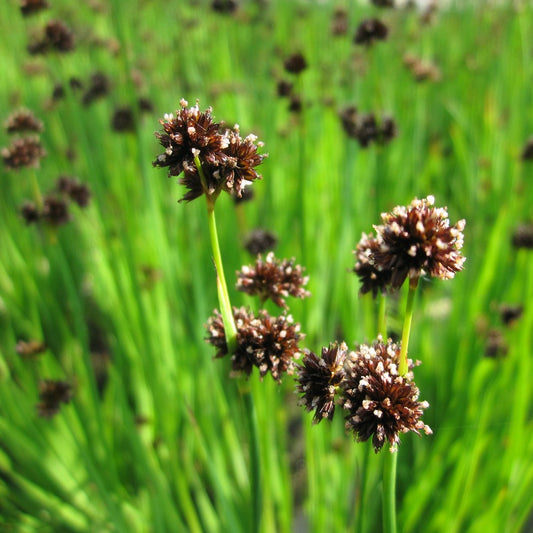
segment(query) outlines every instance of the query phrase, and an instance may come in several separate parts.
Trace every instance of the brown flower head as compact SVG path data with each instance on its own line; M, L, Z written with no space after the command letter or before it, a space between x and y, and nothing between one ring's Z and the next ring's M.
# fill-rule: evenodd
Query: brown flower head
M74 39L72 31L61 21L53 20L47 23L45 27L45 40L50 47L55 50L62 53L72 51L74 48Z
M213 0L211 4L212 9L216 12L224 14L231 14L237 11L239 5L236 0Z
M36 136L29 136L25 137L14 139L9 147L2 148L1 153L4 163L8 169L18 169L24 167L38 168L40 164L40 159L46 155L46 152L42 146L38 137Z
M127 106L123 106L115 109L111 121L111 126L114 131L121 132L135 131L135 117L132 108Z
M300 333L300 325L294 322L290 315L284 314L278 317L272 317L263 309L256 318L249 309L242 307L232 309L237 329L237 347L235 353L231 355L232 367L232 374L237 375L241 374L250 375L254 367L258 367L261 379L269 372L276 381L280 382L283 373L293 374L295 361L300 355L301 351L297 344L303 339L304 335ZM228 354L222 315L216 310L206 325L208 333L206 341L217 349L216 357L222 357Z
M457 271L462 270L465 259L461 252L464 237L462 232L466 221L461 220L451 227L446 208L435 208L433 195L421 200L416 199L408 206L398 206L390 213L382 214L383 225L375 226L379 248L372 253L372 260L377 271L390 273L390 284L392 289L399 289L407 277L414 279L424 275L445 279L452 279Z
M289 81L285 80L280 80L277 84L277 95L280 97L288 97L291 95L293 87L293 83Z
M523 305L518 305L502 304L499 310L500 312L500 316L502 323L506 326L512 326L515 322L519 320L523 313L524 309Z
M29 16L36 13L49 7L48 0L20 0L20 8L21 12L24 17Z
M242 197L243 192L247 184L263 177L254 169L262 162L266 154L257 154L257 147L263 145L261 142L257 143L257 137L252 134L243 139L239 133L239 126L235 125L233 129L226 131L228 143L224 151L226 156L223 161L213 173L218 182L222 183L221 188L229 193L233 193L238 198Z
M394 7L395 5L394 0L371 0L371 3L377 7L385 8Z
M41 213L35 204L31 202L25 202L20 209L20 213L27 225L38 222L41 217Z
M518 249L522 248L529 249L533 248L533 223L525 223L517 226L517 227L513 233L511 241L512 242L512 246Z
M71 217L68 211L68 206L65 200L52 194L53 195L47 195L44 199L44 203L41 217L52 226L58 226L63 225L69 222Z
M73 389L71 384L67 382L59 380L47 380L39 381L39 402L37 405L37 411L39 416L46 418L50 418L58 412L62 403L68 403L71 401L73 394Z
M186 100L180 100L181 109L176 111L176 115L166 115L160 122L164 132L156 132L156 136L165 150L152 164L157 167L168 167L168 177L184 174L179 182L189 189L180 201L190 201L204 194L213 199L223 190L240 197L245 186L250 182L261 177L254 169L267 156L257 154L257 148L261 143L255 144L256 137L252 135L242 139L237 125L233 130L224 129L221 124L213 121L210 107L204 112L200 112L198 104L189 108ZM199 160L203 176L199 171L195 162L195 157Z
M374 113L365 113L359 114L355 106L349 106L340 111L339 115L344 129L347 135L357 140L362 148L366 148L373 142L382 145L386 144L392 140L396 135L396 125L394 120L390 117L384 117L379 124Z
M355 44L371 46L376 40L386 40L388 33L388 29L386 25L378 19L374 18L372 19L367 19L361 22L357 29L353 40Z
M285 59L284 63L284 67L287 72L294 74L299 74L308 67L307 62L303 54L299 53L294 53Z
M371 234L367 235L363 233L361 240L360 240L354 253L356 257L356 263L352 271L359 277L362 284L360 290L360 294L365 294L371 291L374 298L380 293L386 293L391 279L391 274L390 270L379 270L375 263L374 255L380 248L380 241Z
M253 295L258 295L263 302L270 298L279 307L288 308L284 298L290 296L304 298L311 294L303 288L308 283L308 277L302 275L304 269L299 265L294 265L294 259L289 260L285 259L281 260L274 257L274 253L270 251L264 260L259 254L254 266L243 266L241 270L237 272L237 281L236 286L237 290Z
M533 137L530 137L526 142L522 150L521 154L521 158L523 161L532 160L533 158Z
M251 254L255 256L258 254L262 254L274 249L277 245L278 240L275 234L267 230L256 228L249 233L244 244L245 249Z
M9 116L4 125L7 132L11 134L12 133L34 132L39 133L43 131L43 123L38 119L35 116L29 109L21 109L14 112Z
M334 35L344 35L348 32L349 19L347 10L343 8L337 8L334 12L333 17L331 23L331 33Z
M307 411L315 411L312 423L319 423L323 418L333 419L335 408L335 395L344 377L344 364L348 350L347 346L344 342L340 343L336 342L322 348L321 356L317 357L314 353L308 350L304 351L303 365L296 370L297 376L297 392L302 394L299 404L305 406Z
M371 437L376 454L388 440L391 447L391 451L395 451L399 441L399 434L413 431L418 434L421 429L428 435L432 430L419 419L429 403L418 401L419 391L413 380L412 371L405 376L398 375L399 346L390 342L377 341L373 346L363 345L346 359L345 376L341 383L342 395L342 406L348 413L345 417L347 429L352 431L357 441L366 441ZM412 360L409 368L413 367Z
M502 332L497 329L490 329L487 334L485 349L485 357L492 358L497 358L506 356L509 350L509 348Z
M91 76L89 85L82 97L82 104L86 106L90 104L95 100L105 97L109 93L111 86L110 80L104 73L100 72L94 72Z
M44 352L47 348L44 342L32 339L28 341L21 340L17 341L16 348L16 353L22 357L27 358L31 358L36 356Z
M76 178L63 175L57 179L56 186L57 191L66 195L69 199L73 201L80 207L86 207L89 203L91 195L91 191L87 185L79 182Z

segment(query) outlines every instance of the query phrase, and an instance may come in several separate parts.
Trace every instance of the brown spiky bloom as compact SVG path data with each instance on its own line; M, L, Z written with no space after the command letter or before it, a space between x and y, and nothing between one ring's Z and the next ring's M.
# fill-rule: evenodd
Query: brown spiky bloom
M274 249L277 245L278 239L274 233L264 229L256 228L249 233L244 244L245 249L251 254L254 255L265 253Z
M24 17L29 16L42 10L47 9L49 5L47 0L20 0L20 8L21 12Z
M213 121L211 107L201 113L198 103L190 108L183 98L180 102L181 109L177 110L175 115L167 114L160 122L164 130L155 134L161 145L165 148L165 152L157 157L153 164L157 167L168 167L168 176L177 176L183 173L180 183L186 186L189 190L180 201L190 201L204 194L211 198L215 199L222 190L240 197L245 186L250 182L262 178L254 169L267 156L257 154L257 148L263 143L256 143L256 136L250 135L244 139L240 137L238 125L231 130L222 128L222 124ZM195 162L195 157L199 160L203 174L202 178Z
M87 89L84 93L82 97L82 104L86 106L90 104L95 100L105 97L109 92L111 88L111 83L107 75L101 72L94 72L91 76L89 85Z
M53 194L50 194L45 197L41 216L46 222L52 226L58 226L63 225L69 222L71 218L68 209L67 203L64 199L60 198Z
M261 310L257 317L247 308L233 308L233 312L237 331L237 347L235 353L231 355L232 367L232 374L237 375L241 374L250 375L254 367L258 368L261 379L269 372L276 381L281 382L283 373L293 374L295 361L300 355L301 351L297 344L305 337L300 331L300 325L293 322L291 315L283 314L278 317L272 317L265 310ZM206 341L217 349L216 358L222 357L228 354L222 315L216 309L214 315L209 318L206 326L208 333Z
M363 233L361 240L360 240L354 253L356 257L356 262L353 271L360 279L361 283L360 294L365 294L371 291L374 298L380 293L386 293L391 279L391 270L379 270L375 263L374 254L380 249L381 243L378 239L371 234L367 235Z
M287 72L294 74L299 74L308 67L307 62L305 58L302 53L294 53L285 59L284 63L284 67Z
M355 106L348 106L339 112L343 127L347 134L358 141L362 148L366 148L373 142L380 145L384 145L391 141L396 135L396 122L390 117L384 117L379 123L374 113L365 113L359 114Z
M33 112L27 109L20 109L13 112L6 120L4 126L8 133L13 133L32 132L39 133L43 131L43 124L33 113Z
M385 343L380 340L371 346L363 345L346 360L345 368L345 376L341 383L342 395L341 405L348 413L345 417L347 430L351 430L358 441L366 441L371 437L375 452L379 452L386 442L389 441L391 451L395 451L400 441L399 434L413 431L418 434L422 430L429 435L432 430L420 420L423 412L430 404L418 401L419 391L414 382L411 370L404 376L399 376L398 367L400 347L390 341ZM414 367L411 360L409 367Z
M40 159L46 155L46 152L42 146L38 136L26 136L28 137L16 138L14 139L9 147L2 148L1 153L4 163L8 169L18 169L24 167L38 168L40 164Z
M434 196L429 196L423 200L414 199L409 206L398 206L390 213L382 214L383 225L374 226L380 246L371 256L377 270L381 272L390 272L390 284L392 289L399 289L406 278L417 279L423 275L444 279L452 279L457 271L462 270L465 259L461 252L463 246L465 221L461 220L453 226L450 225L447 209L434 207Z
M39 402L36 407L39 416L46 418L50 418L58 412L62 403L68 403L71 401L73 394L73 388L71 384L65 381L59 380L51 380L48 379L39 381Z
M290 260L285 259L281 260L276 258L273 252L269 252L264 260L260 254L254 266L243 266L241 270L237 272L237 281L236 286L237 290L253 295L258 295L263 302L270 298L278 307L288 308L285 300L289 295L298 298L306 298L311 294L303 288L308 283L308 276L303 276L304 267L294 264L294 258Z
M65 195L71 200L75 202L78 206L83 208L88 206L91 196L91 192L88 186L82 183L77 179L73 177L62 175L56 180L56 190Z
M135 131L135 116L132 108L128 106L122 106L117 108L116 108L112 116L111 122L111 126L114 131L120 132Z
M38 222L41 217L41 212L35 204L31 202L25 202L20 208L20 213L27 225Z
M74 49L74 39L72 31L61 21L53 20L47 23L45 27L45 33L46 41L50 47L56 51L63 53L71 51Z
M522 248L529 249L533 248L533 223L524 223L519 225L518 225L513 233L511 241L513 246L518 249Z
M297 392L302 394L299 404L305 406L307 411L315 411L312 423L318 423L325 418L331 420L335 411L335 396L344 376L344 364L348 350L347 346L344 342L340 343L330 343L329 347L323 347L320 357L308 350L304 351L303 365L296 370L297 376Z
M377 18L367 19L361 22L357 29L353 40L355 44L371 46L376 40L386 40L388 33L388 29L386 25Z

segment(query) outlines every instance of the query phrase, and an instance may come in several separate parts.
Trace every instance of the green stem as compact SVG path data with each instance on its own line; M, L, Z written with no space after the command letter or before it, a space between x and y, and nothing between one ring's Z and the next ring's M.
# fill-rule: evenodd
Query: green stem
M416 289L418 285L418 278L411 278L409 282L409 289L406 306L406 310L403 327L398 371L400 376L406 375L408 370L407 355L413 312L414 296L415 298Z
M237 331L233 315L223 267L218 238L214 208L214 202L207 196L207 202L208 220L214 261L216 270L217 282L217 292L223 320L227 346L229 354L234 354L237 344Z
M253 514L253 526L251 531L254 533L259 533L260 529L263 502L262 495L260 450L259 445L259 439L257 419L252 393L248 387L246 390L240 390L245 402L249 426L250 450L250 483L253 502L252 508Z
M38 209L41 209L43 206L43 201L36 175L36 174L33 170L31 173L31 178L33 193L34 198Z
M386 452L386 456L384 460L383 485L383 529L384 533L396 533L397 529L396 516L396 481L397 459L398 451Z

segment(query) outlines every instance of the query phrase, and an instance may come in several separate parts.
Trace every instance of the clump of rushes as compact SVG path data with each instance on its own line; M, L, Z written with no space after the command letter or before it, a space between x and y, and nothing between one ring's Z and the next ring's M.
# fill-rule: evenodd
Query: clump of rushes
M298 344L305 336L300 331L300 324L294 322L292 316L285 313L277 317L273 317L264 310L260 310L256 317L248 308L233 308L233 313L237 329L236 350L231 354L232 368L232 375L250 375L254 367L258 368L261 379L268 373L279 383L284 373L293 374L296 360L300 357L301 351ZM224 357L229 353L226 340L224 324L221 314L216 309L214 315L210 317L206 326L208 333L206 341L217 349L216 358Z
M264 260L259 254L255 265L244 266L237 273L237 290L253 295L258 295L262 303L270 299L278 306L284 308L288 307L284 299L290 296L303 299L311 295L304 287L308 281L308 276L303 276L304 267L294 264L294 259L289 260L285 259L281 260L276 258L273 252L269 252Z
M383 22L376 18L362 20L356 31L353 42L358 45L372 46L377 40L385 40L388 35L388 27Z
M61 404L70 402L73 396L73 388L71 384L62 380L54 380L47 379L39 381L39 402L36 407L37 409L38 415L44 418L50 418L57 414L61 406Z

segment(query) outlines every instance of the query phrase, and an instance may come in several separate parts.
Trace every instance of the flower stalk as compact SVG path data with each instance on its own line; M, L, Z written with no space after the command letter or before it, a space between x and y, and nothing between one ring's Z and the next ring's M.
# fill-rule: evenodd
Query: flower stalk
M408 363L407 358L412 319L413 316L414 300L415 295L418 284L418 277L409 279L409 289L408 293L402 333L401 348L399 359L399 366L398 370L400 376L405 376L408 371Z

